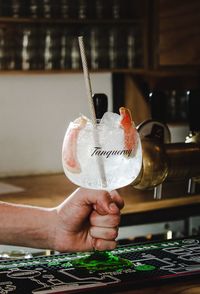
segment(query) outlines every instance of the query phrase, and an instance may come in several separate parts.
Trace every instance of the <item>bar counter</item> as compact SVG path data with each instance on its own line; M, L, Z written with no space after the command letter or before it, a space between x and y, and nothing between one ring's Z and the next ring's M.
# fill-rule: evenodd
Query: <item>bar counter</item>
M154 286L145 287L141 289L130 289L115 292L111 292L109 293L122 294L199 294L200 292L200 281L197 279L193 281L184 281L184 278L183 281L175 282L174 282L171 284L166 284Z
M186 187L174 183L163 187L163 198L160 200L153 200L153 191L140 191L135 189L131 185L121 189L119 191L125 202L125 206L122 211L122 225L132 225L141 223L152 222L156 220L163 220L163 218L173 219L200 214L200 194L191 196L184 194ZM0 201L4 201L8 202L38 206L51 207L58 205L60 203L74 191L77 187L68 180L63 173L58 174L42 175L4 178L0 178L0 183L8 184L17 187L21 188L21 191L9 193L0 193ZM124 293L129 294L170 294L200 294L200 280L198 276L189 279L184 277L177 280L166 281L162 284L155 282L151 285L140 288L136 288L135 286L129 286L121 288L116 288L115 290L109 289L109 293L115 293L120 294ZM96 293L100 293L103 289L94 292ZM87 293L91 293L89 289ZM174 211L175 213L170 213Z
M174 220L196 215L200 215L200 193L193 195L187 195L187 187L186 183L173 183L167 183L163 185L163 195L161 200L153 200L153 190L147 190L143 191L135 189L134 187L130 185L118 190L124 200L125 205L122 211L122 225L138 224L151 222L162 221L166 218L169 220ZM8 193L2 193L0 188L0 201L13 202L11 203L23 204L46 207L53 207L59 204L74 191L78 187L69 181L63 173L55 174L2 178L0 179L0 183L12 185L23 189L19 192Z

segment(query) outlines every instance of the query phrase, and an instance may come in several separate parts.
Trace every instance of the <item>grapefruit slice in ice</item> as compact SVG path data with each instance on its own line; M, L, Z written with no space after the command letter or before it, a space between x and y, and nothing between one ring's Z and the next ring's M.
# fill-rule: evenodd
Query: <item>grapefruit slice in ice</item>
M136 129L132 120L132 116L130 110L124 107L120 107L119 111L121 116L120 125L123 128L124 132L124 146L126 150L133 150L133 154L135 153L137 145L137 133Z
M81 167L77 157L77 142L80 131L84 128L87 122L87 118L81 116L74 121L74 127L68 130L67 132L64 140L62 153L63 163L64 167L69 171L73 173L80 173L81 171Z

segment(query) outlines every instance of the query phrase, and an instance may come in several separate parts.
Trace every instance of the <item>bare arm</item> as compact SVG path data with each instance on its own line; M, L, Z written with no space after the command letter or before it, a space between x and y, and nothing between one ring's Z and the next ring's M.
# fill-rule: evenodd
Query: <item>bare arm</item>
M51 227L51 223L54 211L52 209L48 209L36 207L11 204L0 202L0 244L8 244L13 245L33 247L44 248L49 248L51 244L51 237L53 234Z
M9 204L0 202L0 243L14 245L41 248L52 249L60 251L82 251L91 250L95 248L99 250L112 249L116 246L116 239L118 231L118 227L120 220L120 210L123 206L123 201L116 191L110 193L102 191L79 188L73 193L62 203L57 207L50 209L46 208Z

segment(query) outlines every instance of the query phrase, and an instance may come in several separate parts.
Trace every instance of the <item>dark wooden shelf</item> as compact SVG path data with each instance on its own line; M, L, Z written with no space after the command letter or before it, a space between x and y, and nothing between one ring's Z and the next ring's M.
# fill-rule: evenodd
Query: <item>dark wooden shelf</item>
M184 70L182 71L178 69L176 70L168 70L170 71L162 70L150 70L143 68L136 67L136 68L129 69L125 68L103 69L89 69L90 72L95 73L105 73L103 72L109 73L107 72L114 73L124 73L136 75L143 76L147 78L169 78L194 77L194 78L200 75L199 70L192 69L190 70ZM67 74L71 74L82 73L82 69L65 69L67 70L60 69L44 70L40 69L36 70L25 70L19 69L17 70L2 70L1 69L0 74L11 74L9 73L16 74Z
M30 74L28 75L34 74L32 75L39 74L72 74L83 73L82 69L75 70L71 69L68 69L64 70L60 69L54 70L55 69L49 70L24 70L20 69L18 70L0 70L0 75L7 75L14 74L19 75ZM119 69L115 68L117 69L90 69L88 70L92 73L130 73L142 75L145 71L141 68L129 69Z
M20 18L12 17L0 17L0 23L3 24L3 23L8 24L17 24L15 23L24 24L50 24L54 25L59 24L81 24L79 25L86 24L96 24L101 25L106 24L110 25L135 24L141 24L145 21L141 18L131 19L69 19L61 18L63 19L53 18L30 18L24 17L26 18L18 17Z
M195 77L198 75L198 71L192 70L186 70L182 71L178 70L173 71L153 70L147 70L141 67L141 68L136 67L136 68L129 69L125 68L105 69L89 69L90 72L95 73L124 73L136 75L143 76L147 78L152 78L150 77L157 78L186 77ZM1 69L0 74L11 74L9 73L16 74L71 74L82 73L82 69L65 69L67 70L60 69L44 70L40 69L36 70L25 70L19 69L17 70L2 70Z

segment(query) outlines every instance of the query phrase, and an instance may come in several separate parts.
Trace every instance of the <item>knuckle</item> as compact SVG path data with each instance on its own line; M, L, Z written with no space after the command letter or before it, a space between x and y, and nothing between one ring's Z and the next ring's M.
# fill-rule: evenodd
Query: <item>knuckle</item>
M114 229L110 229L108 233L108 239L113 240L115 240L118 235L118 229L116 228L112 228Z
M91 227L89 231L89 233L91 237L95 237L94 227Z
M116 239L118 235L118 229L116 228L113 233L113 239Z
M110 216L110 220L108 221L110 221L110 225L113 227L115 227L119 225L120 221L120 215L117 214L115 215Z
M119 225L120 221L120 215L115 215L114 222L115 226Z

